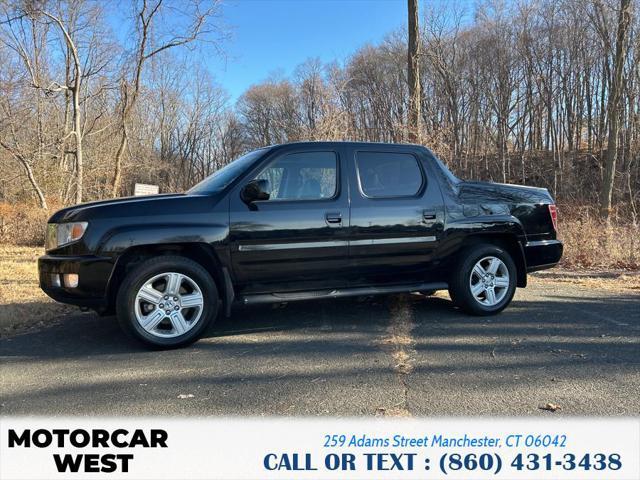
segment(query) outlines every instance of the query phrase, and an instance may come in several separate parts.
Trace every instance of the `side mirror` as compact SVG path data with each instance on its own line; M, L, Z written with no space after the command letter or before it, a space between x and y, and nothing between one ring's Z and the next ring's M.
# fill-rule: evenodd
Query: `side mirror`
M269 181L266 179L255 179L245 185L240 194L242 201L251 207L254 201L269 200L270 196L269 189Z

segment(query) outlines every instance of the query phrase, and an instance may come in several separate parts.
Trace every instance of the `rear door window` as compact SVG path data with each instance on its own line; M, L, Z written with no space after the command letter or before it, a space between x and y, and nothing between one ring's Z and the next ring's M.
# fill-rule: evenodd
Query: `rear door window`
M358 152L356 160L360 190L366 197L375 198L409 197L417 195L422 188L424 181L422 170L419 165L417 158L410 154L400 153Z

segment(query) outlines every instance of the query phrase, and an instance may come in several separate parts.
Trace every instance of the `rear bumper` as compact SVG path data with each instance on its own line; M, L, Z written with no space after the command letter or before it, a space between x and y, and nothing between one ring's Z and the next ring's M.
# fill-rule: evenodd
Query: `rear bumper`
M562 256L563 250L563 245L561 241L557 240L528 241L524 246L524 251L527 269L527 272L531 272L551 268L558 264Z
M46 255L38 258L39 281L41 289L49 296L55 300L64 303L101 310L107 307L107 286L114 266L111 258L92 256L56 256ZM66 288L59 276L66 273L74 273L79 275L78 287L73 288ZM53 281L57 275L60 280L60 287Z

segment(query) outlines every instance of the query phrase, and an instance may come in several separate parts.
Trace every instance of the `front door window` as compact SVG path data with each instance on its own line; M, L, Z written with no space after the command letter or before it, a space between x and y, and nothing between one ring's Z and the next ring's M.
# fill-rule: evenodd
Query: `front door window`
M337 191L337 159L334 152L305 152L285 155L276 159L255 178L269 181L268 191L270 195L269 201L284 200L320 200L333 198Z

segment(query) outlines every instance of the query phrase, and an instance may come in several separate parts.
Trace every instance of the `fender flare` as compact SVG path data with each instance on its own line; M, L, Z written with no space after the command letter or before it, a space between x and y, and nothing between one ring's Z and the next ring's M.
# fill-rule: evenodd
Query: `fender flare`
M103 255L112 257L113 267L107 283L108 304L112 305L119 286L127 272L127 267L136 256L167 250L192 259L206 267L214 279L224 302L226 312L230 307L229 302L233 300L233 290L229 291L229 285L233 285L230 274L231 267L230 256L226 243L229 228L225 225L204 225L196 224L172 225L147 225L119 227L108 233L99 243L99 252Z
M507 249L516 264L517 270L517 286L522 288L527 286L526 259L523 246L526 241L526 234L520 221L512 215L486 215L481 216L465 218L447 223L447 227L437 255L447 256L456 252L472 243L491 239L494 243L497 240Z

